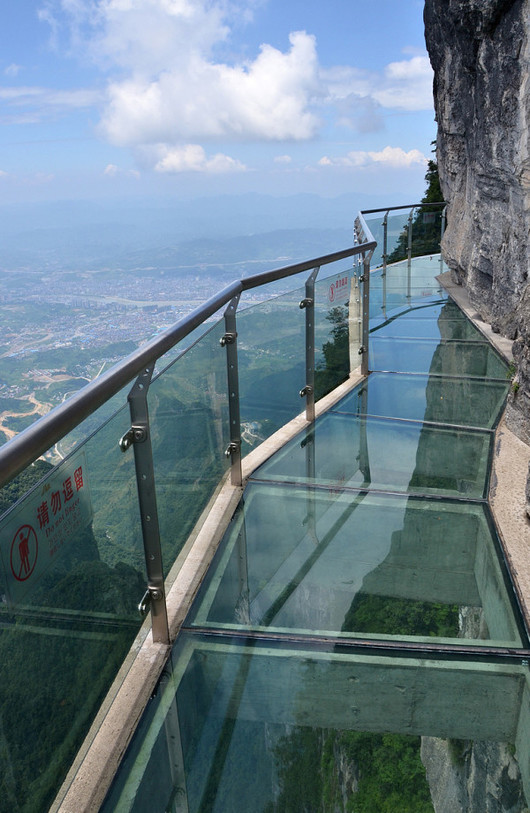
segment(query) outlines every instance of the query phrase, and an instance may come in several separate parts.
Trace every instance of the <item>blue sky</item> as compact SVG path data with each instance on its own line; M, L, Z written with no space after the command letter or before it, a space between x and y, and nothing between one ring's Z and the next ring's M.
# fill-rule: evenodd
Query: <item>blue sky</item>
M188 197L251 192L286 195L305 191L331 197L351 191L407 203L423 194L425 166L436 131L432 102L432 78L424 43L421 0L134 0L12 0L2 4L0 32L0 201L17 201L168 196Z

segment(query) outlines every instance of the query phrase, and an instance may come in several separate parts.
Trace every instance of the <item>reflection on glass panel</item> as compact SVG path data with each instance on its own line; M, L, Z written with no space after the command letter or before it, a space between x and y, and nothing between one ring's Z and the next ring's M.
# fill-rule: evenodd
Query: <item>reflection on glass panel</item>
M336 488L373 489L452 496L465 495L470 499L483 498L486 492L489 459L492 436L488 431L453 428L410 422L329 413L304 434L300 435L254 472L253 479L320 483Z
M243 454L249 451L306 408L299 394L305 383L305 314L298 304L305 296L305 289L301 288L289 293L248 308L239 314L237 319L241 420L242 426Z
M496 552L496 546L484 506L361 493L357 495L256 484L250 488L202 589L191 622L198 627L273 627L277 630L316 633L350 634L356 636L436 639L460 643L480 642L486 645L521 646L521 639Z
M222 320L153 381L149 390L149 406L155 478L164 569L166 575L229 465L224 453L229 443L227 368L226 349L219 343L226 329Z
M524 704L528 702L528 677L521 666L495 666L431 660L425 661L354 655L338 646L326 651L311 651L292 644L250 642L185 635L173 654L172 662L141 725L104 806L103 813L124 809L137 813L162 813L168 810L219 813L352 810L435 811L449 794L459 792L469 813L481 813L494 803L500 811L509 795L511 809L524 810L529 779L526 761Z
M429 373L439 375L467 376L505 380L508 369L507 364L488 343L444 340L400 339L380 336L371 333L369 349L370 369L384 371Z
M431 376L374 372L349 395L334 407L334 411L360 414L364 408L369 415L391 417L490 428L496 424L510 386L509 382L465 378L460 379Z
M60 465L53 468L44 461L38 461L1 492L4 500L25 494L24 500L3 517L1 529L2 591L0 643L0 668L2 688L0 695L0 771L1 777L0 810L47 810L88 730L142 623L137 608L147 585L138 513L133 454L123 455L117 442L131 424L126 406ZM43 477L33 491L26 493L31 484Z

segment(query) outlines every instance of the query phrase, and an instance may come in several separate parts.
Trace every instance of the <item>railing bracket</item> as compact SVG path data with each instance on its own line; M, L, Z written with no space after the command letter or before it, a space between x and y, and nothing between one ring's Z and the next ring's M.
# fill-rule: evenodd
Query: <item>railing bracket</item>
M361 355L365 353L366 352L366 348L362 345L361 345L358 350L358 354Z
M312 305L313 305L314 300L311 298L307 297L303 299L302 299L299 304L300 309L304 309Z
M158 588L150 586L148 587L141 600L138 606L138 609L141 615L144 616L148 613L150 606L152 602L160 601L163 597L163 591Z
M134 443L139 443L144 442L147 438L147 429L143 426L133 426L119 439L119 446L122 452L126 452Z
M233 332L228 332L223 335L219 341L220 341L220 345L223 347L229 344L233 344L236 340L237 336L237 333Z
M239 449L239 443L235 442L230 442L224 453L226 458L230 458L232 454L235 454Z
M301 389L299 393L300 397L304 397L313 393L313 387L309 385L306 385Z

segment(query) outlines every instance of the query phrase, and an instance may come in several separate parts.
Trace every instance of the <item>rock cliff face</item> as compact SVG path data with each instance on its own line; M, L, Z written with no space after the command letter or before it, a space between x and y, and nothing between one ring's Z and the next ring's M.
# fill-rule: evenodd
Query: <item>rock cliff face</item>
M431 790L432 801L436 813L469 813L474 810L483 813L527 813L526 804L518 765L506 744L490 742L470 742L458 740L446 740L424 737L422 741L421 752Z
M455 280L468 288L473 303L485 321L489 321L494 329L513 339L519 389L512 397L511 410L523 439L530 442L530 286L527 279L529 270L530 180L529 130L530 126L530 0L426 0L424 15L427 46L435 75L434 86L435 106L438 124L437 151L442 192L449 203L448 224L443 249Z

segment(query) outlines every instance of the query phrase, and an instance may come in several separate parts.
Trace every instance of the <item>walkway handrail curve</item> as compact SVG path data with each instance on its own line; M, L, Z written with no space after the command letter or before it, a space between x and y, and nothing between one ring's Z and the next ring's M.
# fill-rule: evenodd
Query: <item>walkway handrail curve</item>
M0 489L22 471L134 379L149 365L154 363L196 328L236 296L244 291L343 259L368 252L372 253L377 244L368 230L371 241L306 261L264 272L234 281L165 331L142 346L45 415L0 447Z
M408 209L424 207L429 206L447 206L447 201L440 201L438 202L423 202L412 204L395 206L393 207L386 207L374 209L361 210L361 215L377 214L378 213L396 211L404 209Z

